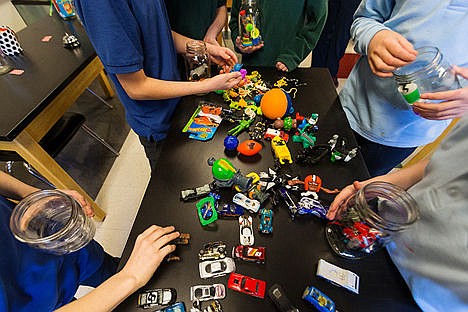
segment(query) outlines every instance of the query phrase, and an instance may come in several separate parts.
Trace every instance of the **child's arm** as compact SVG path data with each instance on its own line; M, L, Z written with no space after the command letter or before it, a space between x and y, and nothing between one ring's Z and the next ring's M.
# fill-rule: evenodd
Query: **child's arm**
M16 200L20 200L30 194L34 192L39 191L39 189L24 183L11 176L7 174L0 170L0 194L8 198Z

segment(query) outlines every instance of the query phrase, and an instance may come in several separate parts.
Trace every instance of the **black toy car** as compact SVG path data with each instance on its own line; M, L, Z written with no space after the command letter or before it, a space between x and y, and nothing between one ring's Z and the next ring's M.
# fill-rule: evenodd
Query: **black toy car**
M201 261L210 260L214 260L221 259L226 257L226 245L221 241L216 241L218 242L213 242L205 244L204 244L203 248L199 252L199 258Z

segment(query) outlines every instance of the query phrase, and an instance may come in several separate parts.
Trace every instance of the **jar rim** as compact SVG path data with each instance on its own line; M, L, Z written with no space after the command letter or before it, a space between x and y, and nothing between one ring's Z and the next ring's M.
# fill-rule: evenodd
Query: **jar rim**
M363 216L366 222L377 228L392 232L396 232L405 229L412 224L417 221L419 214L419 207L413 197L402 188L392 183L381 181L375 181L366 185L356 193L356 205L360 205L362 209L365 209L365 216ZM408 215L408 219L405 221L399 222L395 220L387 220L371 209L368 208L366 195L366 190L368 193L371 188L375 194L385 199L393 202L397 202L394 198L396 194L398 198L402 203L405 203L409 210ZM364 206L367 206L366 210ZM362 213L361 209L359 209Z
M55 189L53 190L41 190L30 194L21 200L18 204L13 210L10 219L10 228L14 236L20 241L26 243L35 245L38 244L42 244L47 241L54 240L61 236L68 231L72 226L72 222L76 217L78 213L76 209L71 209L71 214L69 218L65 224L60 230L56 232L51 235L41 238L36 238L32 239L26 236L22 235L24 233L17 227L17 223L13 220L19 217L20 210L25 203L29 202L33 198L37 196L41 196L40 199L47 197L51 195L56 195L61 196L68 200L72 205L78 205L79 209L81 209L81 205L69 195L61 191Z
M428 71L435 65L439 65L442 59L442 55L437 47L429 46L423 46L415 49L418 53L416 59L412 63L399 67L392 72L394 76L396 81L400 83L405 83L414 79L419 73ZM417 64L418 56L420 61L423 56L427 56L429 54L433 54L432 60L428 61L428 64L416 70L411 70L414 65Z

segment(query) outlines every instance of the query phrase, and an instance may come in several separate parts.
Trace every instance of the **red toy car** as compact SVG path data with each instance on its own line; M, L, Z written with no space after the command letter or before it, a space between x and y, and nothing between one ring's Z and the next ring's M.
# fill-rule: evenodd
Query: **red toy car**
M228 282L228 288L256 297L263 299L265 294L266 286L266 281L259 280L246 276L236 273L231 273Z
M232 253L233 258L237 258L246 261L261 263L264 263L265 259L265 247L258 247L248 246L238 245L233 248Z
M367 248L373 244L381 237L381 233L377 230L361 222L355 222L351 227L344 227L342 231L346 238L345 242L348 248L353 249Z

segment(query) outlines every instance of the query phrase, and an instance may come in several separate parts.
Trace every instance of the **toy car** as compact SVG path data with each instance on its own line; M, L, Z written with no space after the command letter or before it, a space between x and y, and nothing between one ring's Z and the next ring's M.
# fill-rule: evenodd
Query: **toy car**
M275 284L269 288L268 294L270 298L275 304L279 311L284 312L299 312L299 310L294 306L290 300L286 295L284 291L278 284Z
M223 258L227 257L226 256L226 245L221 241L216 241L218 242L213 242L205 244L204 244L203 248L199 252L199 258L201 261L210 260L215 260Z
M280 164L291 163L292 163L291 155L289 150L287 146L286 145L286 141L280 137L278 136L277 136L272 139L271 144L274 153Z
M312 304L318 311L323 312L334 312L335 310L335 305L333 301L331 299L316 288L311 286L305 288L302 298Z
M240 241L241 245L243 245L250 246L254 244L254 240L252 224L252 217L250 216L241 216L239 217L240 237Z
M345 237L345 241L347 248L352 249L363 249L367 248L373 244L377 242L382 235L382 233L374 228L370 227L364 223L360 222L354 222L352 226L349 227L345 226L343 227L342 231Z
M210 195L198 201L196 205L200 222L203 226L205 226L212 223L217 220L218 216L217 211L215 207L215 199L214 197Z
M218 300L214 300L202 311L205 312L223 312L222 306Z
M233 246L232 254L233 258L237 258L246 261L261 263L264 263L265 259L265 247L255 247L239 245L234 247Z
M273 218L273 211L270 209L262 208L260 211L260 220L259 231L264 234L271 234L273 230L272 222Z
M300 201L298 202L299 208L297 212L298 214L305 215L311 214L316 216L322 219L326 219L327 210L320 202L320 201L307 197L302 197Z
M192 286L190 289L191 297L191 301L199 300L200 301L214 300L218 299L222 299L224 298L226 293L224 284L214 284L212 285L202 285Z
M200 277L206 279L206 278L223 276L234 271L235 271L235 261L231 258L227 257L219 260L208 261L204 261L199 263L199 267Z
M250 212L254 213L258 212L258 211L260 207L260 202L249 198L245 195L241 193L236 193L233 198L233 203L239 205L245 209L249 210Z
M288 142L289 138L289 135L283 131L270 128L269 128L265 131L264 138L268 140L272 140L274 137L278 136L284 140L286 142Z
M137 306L143 308L149 308L160 305L167 305L175 303L177 296L176 290L173 288L160 288L162 289L157 289L145 291L139 294Z
M172 305L159 310L153 311L156 312L186 312L185 306L183 302L176 302L176 303Z
M252 296L260 298L264 298L266 286L266 281L259 280L246 276L236 273L231 273L231 274L228 280L228 288L232 289L236 291L251 295Z
M238 217L244 214L244 209L240 206L241 205L225 203L227 204L219 205L218 208L218 216L221 217Z

